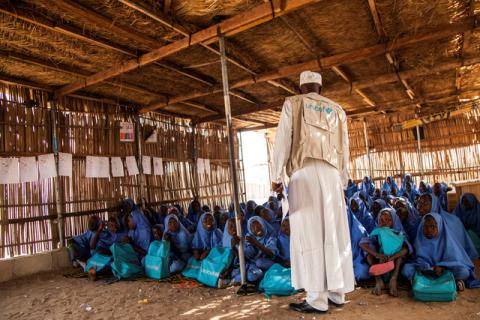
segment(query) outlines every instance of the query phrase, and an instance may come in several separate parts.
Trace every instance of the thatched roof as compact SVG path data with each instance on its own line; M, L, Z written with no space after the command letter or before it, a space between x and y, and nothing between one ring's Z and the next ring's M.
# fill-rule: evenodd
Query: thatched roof
M473 20L480 11L480 1L440 0L398 1L392 0L315 1L296 10L244 30L226 38L229 78L232 85L256 75L265 75L293 65L355 51L354 58L336 60L322 70L325 95L340 103L352 117L399 113L428 113L458 106L461 101L478 98L480 89L480 33ZM83 80L88 76L111 69L154 49L162 47L238 14L246 13L268 1L258 0L171 0L167 1L97 0L10 0L0 6L0 79L50 87L54 90ZM197 119L222 121L223 97L221 91L221 74L217 42L208 46L194 45L149 64L77 90L75 94L109 98L142 109L158 105L157 109ZM257 81L233 89L231 99L233 113L237 116L236 127L268 127L277 124L282 99L295 92L300 70L295 68L272 79L277 82ZM393 49L383 54L369 55L358 50L383 43ZM395 47L405 37L416 38L414 42ZM194 98L186 97L193 92L204 92ZM430 38L417 39L423 34L431 34ZM167 104L170 98L180 103ZM447 32L448 26L454 27L458 29Z

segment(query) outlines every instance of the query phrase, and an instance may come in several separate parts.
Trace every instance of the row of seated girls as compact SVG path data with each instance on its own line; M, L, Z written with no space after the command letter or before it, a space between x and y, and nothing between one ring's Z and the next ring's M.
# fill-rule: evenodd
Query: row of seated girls
M458 291L462 291L466 288L480 288L480 281L475 279L474 260L478 258L480 230L480 205L474 194L468 193L464 194L453 212L446 211L448 206L446 193L450 190L445 183L435 183L433 188L423 180L416 188L411 176L407 174L403 177L402 186L399 190L393 179L389 176L385 181L381 192L376 188L369 177L365 177L358 188L350 181L345 193L352 246L355 279L359 282L375 279L373 294L380 295L384 289L388 289L390 295L398 296L397 279L403 278L412 282L416 272L431 277L440 277L445 271L450 271L455 279ZM372 266L392 261L393 269L385 275L372 277Z
M69 254L74 265L81 265L92 280L96 279L98 274L111 272L115 275L126 270L121 270L127 261L132 276L141 275L147 252L153 242L164 241L168 242L168 270L170 274L179 273L186 267L191 257L198 261L205 259L213 248L220 247L231 249L234 255L232 262L220 275L219 286L240 283L240 276L238 254L240 239L237 235L233 206L227 212L215 205L213 212L206 206L202 207L199 201L193 199L185 215L180 204L169 207L162 205L158 211L148 208L143 210L130 199L125 199L121 205L121 211L115 216L110 217L106 223L102 222L95 215L88 219L88 231L69 240ZM282 212L277 199L271 196L265 204L259 206L253 201L248 201L246 205L241 204L241 228L245 237L244 248L246 262L247 280L252 283L259 283L266 271L276 262L285 267L290 267L289 240L290 232L288 214L282 221ZM99 255L108 259L100 268L97 262ZM116 260L124 262L122 267Z

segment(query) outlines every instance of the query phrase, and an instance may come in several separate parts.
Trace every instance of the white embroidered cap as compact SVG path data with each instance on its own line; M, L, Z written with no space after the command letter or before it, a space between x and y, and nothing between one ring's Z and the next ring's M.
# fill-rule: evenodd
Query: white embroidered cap
M311 83L318 83L321 87L322 85L322 77L320 73L313 72L309 71L303 71L300 76L300 87L302 84Z

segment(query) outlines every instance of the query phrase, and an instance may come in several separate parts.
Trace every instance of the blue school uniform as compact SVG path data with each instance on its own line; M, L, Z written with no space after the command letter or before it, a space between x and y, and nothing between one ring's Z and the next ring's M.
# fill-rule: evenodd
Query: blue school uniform
M476 280L474 276L474 265L468 255L453 235L451 230L445 222L442 216L437 213L431 213L424 216L420 224L414 245L416 254L414 262L405 264L403 268L402 273L407 279L412 280L416 271L428 271L433 270L433 267L437 266L445 268L452 272L456 280L463 280L469 288L480 288L480 281ZM438 233L437 237L430 239L426 238L423 232L423 226L427 216L432 216L435 220L437 225Z
M347 210L348 221L351 241L353 262L354 274L356 281L367 280L370 278L369 271L369 266L366 260L367 254L359 247L360 241L364 238L368 238L368 233L364 227L352 213L350 210Z
M419 224L420 224L421 218L420 214L417 210L408 199L402 197L397 200L400 201L404 204L407 209L408 213L407 222L403 223L403 227L408 238L410 243L413 243L416 237Z
M281 261L290 260L290 236L284 233L280 228L277 241L278 249L279 254L278 255L281 260ZM288 220L289 218L287 215L284 220Z
M453 213L462 221L465 226L465 228L473 231L480 236L480 204L475 195L471 193L466 193L461 196L460 200L455 209ZM465 199L470 203L472 207L467 210L462 204Z
M197 225L200 218L204 212L203 212L201 208L199 212L195 212L193 207L193 203L196 201L192 201L189 206L188 211L187 217L186 218L193 226L193 231ZM190 230L188 227L188 226L185 227Z
M399 193L399 189L393 178L394 177L388 176L384 181L383 186L381 191L383 192L384 190L389 196L391 193L392 186L396 191L397 196ZM388 184L387 180L389 177L391 182L389 183Z
M375 220L369 211L364 203L359 197L355 196L349 200L349 204L348 209L350 213L356 216L360 223L364 226L367 231L367 232L371 232L376 226ZM357 212L353 212L351 208L351 202L353 201L357 202L358 208Z
M151 229L151 225L147 218L140 209L136 209L130 213L131 216L134 224L135 224L135 228L128 231L128 236L132 239L133 245L142 249L146 253L148 250L150 243L152 239ZM144 255L136 251L139 261L143 259Z
M279 235L278 234L280 230L280 223L277 219L276 215L274 211L268 208L265 209L268 210L268 214L269 220L265 220L265 222L272 226L275 232L275 235Z
M252 216L253 218L254 214L255 209L257 206L256 202L252 200L248 200L247 203L244 213L245 213L245 219L248 221ZM248 208L249 206L253 208L252 211L253 212L248 212Z
M80 235L76 236L72 238L73 242L73 247L75 251L76 255L72 252L71 253L69 249L69 255L71 260L73 260L77 258L81 260L86 260L90 257L92 253L90 247L90 242L93 237L96 233L96 231L87 230L86 232Z
M358 189L357 185L353 182L351 182L344 191L344 194L346 199L350 199L358 190Z
M209 250L215 247L222 246L222 236L223 238L222 232L217 227L217 225L213 216L211 213L204 213L200 218L197 224L197 228L194 236L192 242L192 249L203 250ZM207 215L212 216L214 222L213 229L210 231L206 230L203 225L203 222Z
M164 222L166 233L170 235L170 242L171 248L169 256L170 273L175 273L179 272L183 270L192 254L191 251L191 246L192 236L180 221L178 217L174 214L171 214L166 217ZM172 232L168 230L168 223L170 219L175 219L179 223L180 227L177 232Z

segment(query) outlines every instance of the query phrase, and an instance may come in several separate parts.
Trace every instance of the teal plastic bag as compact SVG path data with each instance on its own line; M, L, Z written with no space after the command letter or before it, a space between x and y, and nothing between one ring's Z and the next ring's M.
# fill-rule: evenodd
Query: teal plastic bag
M202 261L201 261L196 260L193 256L188 260L187 265L184 269L181 274L185 277L190 278L197 280L198 280L198 277Z
M480 253L480 238L477 234L477 233L470 229L467 232L475 247L478 253L479 251Z
M93 267L96 272L100 271L104 268L112 261L112 257L111 256L107 256L99 253L95 253L91 258L89 258L86 264L84 271L87 272Z
M455 301L457 293L455 280L453 275L449 270L445 270L440 277L436 278L431 277L425 275L420 272L416 272L413 283L413 296L415 300L429 302L446 302Z
M231 263L233 258L232 252L230 248L216 247L211 249L208 256L202 261L197 280L202 283L208 286L216 288L220 273L226 269Z
M145 274L149 277L153 279L161 279L167 277L169 274L169 269L168 256L170 248L170 242L166 241L154 241L150 244L147 256L145 258L145 262L144 266L145 270Z
M391 256L399 252L402 248L403 244L405 240L405 234L399 233L392 229L385 227L381 228L376 228L371 232L370 237L377 236L380 245L380 249L381 253L387 256Z
M144 274L143 268L133 248L130 244L114 244L110 247L113 257L113 261L111 266L114 276L118 279L129 279L141 276Z
M289 296L295 294L297 291L292 287L291 280L291 269L283 267L279 264L273 264L268 270L265 274L264 277L260 283L259 288L262 292L263 290L266 297L271 297L272 295L283 296Z

